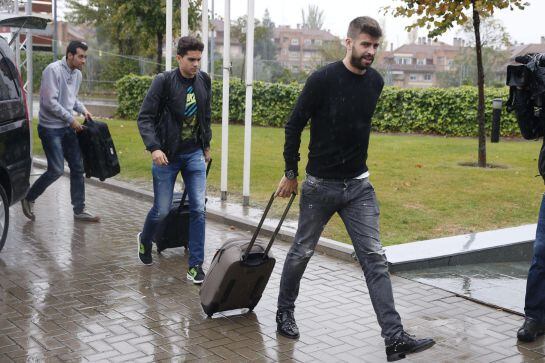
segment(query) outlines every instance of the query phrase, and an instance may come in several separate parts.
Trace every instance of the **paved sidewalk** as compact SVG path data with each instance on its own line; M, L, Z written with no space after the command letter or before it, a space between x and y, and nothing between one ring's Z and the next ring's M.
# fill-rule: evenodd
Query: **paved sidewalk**
M135 236L143 222L150 203L92 186L87 186L88 207L93 211L101 211L101 224L74 223L70 206L68 178L62 177L36 203L36 222L27 222L17 205L11 211L12 223L8 240L0 256L0 361L162 361L268 361L385 362L384 347L360 269L356 264L320 255L313 256L303 280L296 313L302 336L297 342L276 336L274 317L281 268L288 245L280 242L272 248L279 262L261 301L252 314L221 316L209 320L199 306L198 287L186 281L187 258L181 250L168 251L161 256L154 255L155 265L147 267L138 263ZM417 335L434 337L439 343L432 349L409 357L405 362L545 362L544 338L531 345L517 345L515 334L522 320L519 316L482 306L441 290L393 276L396 303L407 330ZM207 225L207 266L215 248L231 234L250 233L209 221Z

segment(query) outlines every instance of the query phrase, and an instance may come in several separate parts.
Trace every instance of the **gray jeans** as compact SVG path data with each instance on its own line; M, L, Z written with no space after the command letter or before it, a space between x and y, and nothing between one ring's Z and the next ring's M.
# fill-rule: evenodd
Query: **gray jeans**
M298 227L293 244L287 255L283 269L278 300L278 309L294 311L295 301L299 293L300 281L307 265L314 252L316 245L325 226L335 212L339 213L351 238L355 251L364 273L370 296L384 338L393 337L403 330L400 317L395 308L391 282L386 259L379 237L379 208L373 187L367 178L342 180L320 179L308 175L302 186L300 201L300 211Z

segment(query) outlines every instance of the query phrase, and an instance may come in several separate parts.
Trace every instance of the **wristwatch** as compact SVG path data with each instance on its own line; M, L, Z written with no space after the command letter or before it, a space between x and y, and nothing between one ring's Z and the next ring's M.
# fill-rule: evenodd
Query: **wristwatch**
M297 175L298 175L296 171L292 170L286 170L285 172L285 176L288 180L292 180L296 179Z

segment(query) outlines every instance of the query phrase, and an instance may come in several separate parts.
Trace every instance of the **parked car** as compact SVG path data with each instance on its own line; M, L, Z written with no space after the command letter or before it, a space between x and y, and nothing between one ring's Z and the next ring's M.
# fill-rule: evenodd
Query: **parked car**
M32 162L31 147L31 123L29 119L26 100L26 94L23 88L22 79L17 66L14 55L7 40L0 36L0 252L4 245L7 237L9 226L9 208L24 197L28 189ZM0 20L0 27L10 27L19 29L44 29L49 21L41 17L25 16L18 16Z

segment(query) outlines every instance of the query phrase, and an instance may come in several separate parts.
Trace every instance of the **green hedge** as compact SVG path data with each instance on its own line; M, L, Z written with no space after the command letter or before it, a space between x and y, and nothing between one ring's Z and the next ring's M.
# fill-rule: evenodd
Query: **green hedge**
M477 92L476 87L468 87L437 89L407 89L392 87L385 87L378 104L373 121L373 130L383 132L409 132L456 136L476 136L478 128L476 122ZM253 121L254 125L282 127L289 116L292 108L302 88L301 84L275 84L255 81L253 92ZM152 77L130 75L120 79L117 83L119 106L118 113L120 117L136 119L143 98L151 82ZM244 122L245 92L244 83L239 80L231 80L230 85L229 115L232 122ZM508 88L489 88L485 90L487 127L489 131L492 114L492 99L500 97L507 101ZM222 81L214 81L212 88L213 97L212 118L216 122L221 120L222 94ZM504 110L502 114L501 135L506 136L519 134L515 117Z

